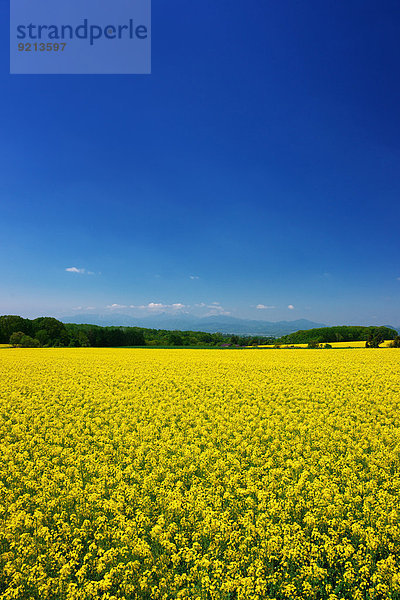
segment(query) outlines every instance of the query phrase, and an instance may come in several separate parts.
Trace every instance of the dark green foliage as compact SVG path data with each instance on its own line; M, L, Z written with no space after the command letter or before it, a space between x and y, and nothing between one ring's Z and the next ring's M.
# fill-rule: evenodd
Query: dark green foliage
M15 315L5 315L0 317L0 343L8 343L11 335L15 332L22 332L27 335L31 335L33 332L32 327L32 323L29 319L25 319L19 316Z
M9 341L9 342L13 347L17 347L21 345L21 341L24 336L27 335L23 332L19 331L11 334Z
M367 339L366 343L366 347L373 348L378 348L381 343L385 341L385 330L384 326L379 328L373 328L370 332Z
M44 346L49 345L51 340L48 331L45 329L40 329L40 330L36 332L35 337L36 335L36 339L38 339L41 345Z
M367 341L370 335L377 330L383 335L383 339L389 340L394 339L397 335L396 331L387 327L379 327L347 326L335 326L305 330L301 330L292 334L280 338L279 343L286 344L308 343L317 339L319 343L323 343L343 341Z
M143 330L133 327L102 327L95 325L85 324L81 325L75 324L66 324L65 326L70 340L77 346L108 347L141 346L145 345Z
M0 343L6 343L10 340L10 336L15 333L22 333L29 338L24 341L25 347L48 346L64 346L69 344L70 338L64 324L60 321L51 317L41 317L33 320L25 319L19 316L13 315L7 315L5 316L0 316Z
M315 349L320 347L320 343L319 339L313 339L315 340L310 340L307 347L311 349Z
M19 346L25 348L33 348L40 347L40 343L37 339L27 335L23 335L23 336L20 341Z
M399 335L391 342L390 347L395 348L400 348L400 335Z
M60 346L68 345L70 340L64 324L60 321L51 317L42 317L35 319L31 322L34 336L38 338L43 345ZM40 338L38 337L40 331Z
M219 333L213 333L190 331L177 331L150 329L135 327L102 327L94 325L88 325L66 324L65 326L71 339L79 346L87 344L94 347L137 346L166 347L170 346L181 347L219 347L223 344L231 344L232 337L235 341L235 345L247 346L253 343L259 345L273 343L274 339L258 336L252 338L226 335ZM78 335L84 335L88 343L83 344Z
M12 334L18 333L16 345L21 345L21 335L28 336L26 343L48 347L125 347L129 346L170 347L239 347L275 344L275 346L291 344L307 343L309 347L330 347L328 342L365 340L371 348L381 340L399 338L396 331L386 327L343 326L299 331L278 339L262 336L241 336L234 334L211 333L191 331L176 331L152 329L137 327L104 327L88 324L65 324L53 317L41 317L31 321L15 315L0 316L0 343L8 343Z
M176 346L183 346L183 341L182 337L178 331L172 331L168 336L168 341L169 345Z
M16 345L20 346L22 336L30 336L25 342L33 346L56 347L113 347L142 346L165 347L207 347L263 345L274 343L274 338L259 336L242 336L213 333L189 331L175 331L151 329L136 327L104 327L88 324L65 324L53 317L41 317L31 321L18 316L1 316L0 321L0 343L8 343L12 334L19 333L14 339Z

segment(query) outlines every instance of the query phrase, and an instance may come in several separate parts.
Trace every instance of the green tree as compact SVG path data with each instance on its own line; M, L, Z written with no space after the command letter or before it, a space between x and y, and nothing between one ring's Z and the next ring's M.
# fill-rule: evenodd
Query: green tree
M49 343L53 345L57 344L58 346L63 345L68 345L69 341L69 336L64 324L60 321L52 317L40 317L32 321L33 333L36 337L37 332L42 330L46 331L49 337Z
M48 330L42 329L38 331L37 331L35 335L36 339L38 339L41 345L44 346L50 343L50 337L47 331Z
M9 341L10 343L13 347L17 347L21 345L21 341L24 336L25 336L24 332L18 331L20 332L15 332L11 334Z
M313 339L315 340L310 340L307 347L310 349L316 349L320 347L320 340L318 339Z
M20 345L22 347L27 348L36 347L40 347L40 341L27 335L25 335L21 338Z
M167 340L168 338L168 345L179 346L183 346L183 342L182 337L179 333L174 331L169 334Z
M366 347L369 348L378 348L381 343L385 341L385 328L372 328L366 342Z
M90 345L88 337L84 331L79 331L77 335L77 342L79 346L84 347L89 347Z
M31 321L29 319L25 319L17 315L4 315L0 317L0 343L7 343L9 340L12 333L17 332L22 332L29 335L32 333Z

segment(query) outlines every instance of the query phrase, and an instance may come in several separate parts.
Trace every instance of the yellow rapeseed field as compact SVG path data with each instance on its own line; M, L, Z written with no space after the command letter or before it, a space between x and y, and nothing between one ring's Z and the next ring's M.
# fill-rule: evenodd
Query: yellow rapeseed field
M373 600L400 599L400 350L346 349L281 351L110 349L70 349L3 349L0 358L0 600L134 600L187 598L193 600L336 599Z
M328 342L334 348L365 348L367 342L363 341L349 341L345 342ZM280 348L307 348L308 344L307 343L301 344L290 344L280 345ZM379 347L389 347L393 340L387 340L381 343ZM261 348L274 348L273 343L268 345L261 345L257 347Z

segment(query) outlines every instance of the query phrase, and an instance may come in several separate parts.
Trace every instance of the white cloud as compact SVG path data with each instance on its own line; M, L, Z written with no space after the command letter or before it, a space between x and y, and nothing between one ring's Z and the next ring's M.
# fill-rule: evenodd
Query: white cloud
M207 314L232 314L227 311L218 303L207 304L203 302L190 305L179 302L168 304L160 302L150 302L142 305L129 304L131 305L124 305L115 303L107 306L106 308L111 310L120 309L131 309L150 312L148 313L154 313L163 311L172 312L180 311L185 312L189 312L194 309L198 308L203 309L209 309L212 311Z
M214 302L212 303L206 306L206 307L211 310L204 316L221 315L229 315L232 313L228 311L222 306L221 306L219 302Z
M258 304L256 307L256 309L262 310L267 309L274 309L277 307L270 305Z
M199 278L199 276L191 275L188 277L192 280L198 280Z
M291 304L289 304L288 307L288 309L293 310L295 307Z
M129 308L125 305L123 305L115 303L114 304L106 306L107 309L115 310L116 309L120 309Z
M87 305L86 310L95 310L96 307L92 306L88 306Z
M180 310L186 308L186 305L179 303L167 304L151 302L146 305L131 305L128 307L133 309L150 310L155 310L153 311L167 309Z
M212 309L207 313L203 316L214 316L227 315L225 316L231 315L231 311L227 311L221 307L208 307Z
M173 306L175 305L168 305L161 303L157 303L151 302L146 305L129 305L129 308L133 309L148 310L160 310L168 308Z
M87 271L85 268L69 267L64 269L66 270L64 271L79 274L95 275L96 274L92 271Z
M85 273L85 269L84 268L70 267L69 268L65 268L66 273L67 272L83 274Z

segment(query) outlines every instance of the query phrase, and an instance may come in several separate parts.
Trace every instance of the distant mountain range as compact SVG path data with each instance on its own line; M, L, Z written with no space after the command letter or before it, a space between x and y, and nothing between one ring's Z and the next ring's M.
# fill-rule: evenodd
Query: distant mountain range
M201 331L211 333L219 332L228 334L273 336L278 337L292 333L302 329L309 329L327 326L322 323L313 322L307 319L273 322L258 320L243 319L227 316L194 317L189 315L172 315L165 313L140 318L122 314L113 313L112 315L87 314L64 317L60 320L66 323L81 323L105 326L132 326L156 329L191 331Z

